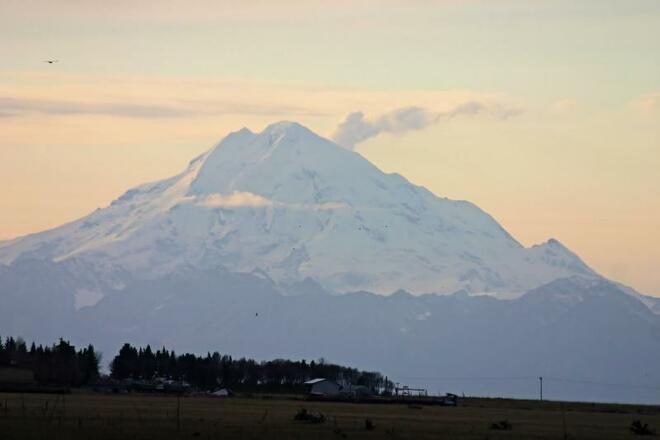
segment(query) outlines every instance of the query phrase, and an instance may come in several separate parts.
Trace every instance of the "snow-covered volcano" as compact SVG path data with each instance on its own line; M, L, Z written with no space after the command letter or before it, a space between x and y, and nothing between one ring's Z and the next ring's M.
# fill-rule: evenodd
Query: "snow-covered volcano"
M488 293L516 296L549 281L573 275L597 276L589 267L556 240L526 249L486 213L472 203L439 197L396 174L385 174L359 154L343 148L296 123L279 122L256 134L245 128L231 134L207 153L193 160L184 172L171 178L133 188L106 207L64 226L0 244L0 263L10 264L18 259L33 258L44 260L83 262L111 280L116 273L128 274L133 278L156 278L191 266L204 270L221 266L232 272L258 272L285 286L308 278L335 292L366 290L386 294L402 288L413 293L433 292L451 293L461 289L474 293Z
M240 357L305 359L324 358L357 367L382 371L396 380L437 390L492 396L534 397L539 376L547 377L550 398L658 403L659 370L652 367L660 362L660 301L600 277L556 240L525 249L492 218L470 202L443 199L395 174L385 174L358 154L342 148L295 123L277 123L256 134L246 129L233 133L175 177L133 188L105 208L58 228L0 244L0 332L46 343L61 335L79 345L93 343L110 357L125 342L203 353L213 349ZM529 381L488 380L492 378L529 377ZM519 298L507 301L472 292ZM385 296L357 290L393 294ZM328 291L349 293L331 296Z

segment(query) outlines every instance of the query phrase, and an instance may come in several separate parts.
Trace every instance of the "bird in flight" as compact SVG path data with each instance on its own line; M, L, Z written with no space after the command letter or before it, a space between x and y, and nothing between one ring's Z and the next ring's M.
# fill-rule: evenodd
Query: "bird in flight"
M44 62L49 64L53 64L58 62L58 60L44 60Z

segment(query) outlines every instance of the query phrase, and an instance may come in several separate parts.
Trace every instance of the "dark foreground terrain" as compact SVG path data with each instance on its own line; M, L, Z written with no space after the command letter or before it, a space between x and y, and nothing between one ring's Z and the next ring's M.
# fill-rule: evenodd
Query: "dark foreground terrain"
M0 394L0 438L6 439L186 439L190 438L211 439L352 439L375 438L410 439L566 439L644 438L630 431L631 422L639 419L653 429L660 428L660 407L642 406L521 401L492 399L462 399L457 407L421 406L402 404L370 404L311 402L289 398L264 396L220 398L159 396L134 394L116 395L79 393L66 395L28 394ZM324 414L325 422L295 421L294 417L303 406L311 414ZM367 418L373 424L372 429L367 429Z

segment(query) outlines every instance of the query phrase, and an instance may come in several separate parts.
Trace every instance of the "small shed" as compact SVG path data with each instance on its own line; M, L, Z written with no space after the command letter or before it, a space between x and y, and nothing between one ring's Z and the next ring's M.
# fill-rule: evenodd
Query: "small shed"
M324 378L317 378L308 381L304 383L306 390L309 395L318 396L330 397L339 395L341 391L341 386L337 383L335 381Z
M227 397L231 396L231 391L226 388L222 388L210 393L210 396L213 397Z

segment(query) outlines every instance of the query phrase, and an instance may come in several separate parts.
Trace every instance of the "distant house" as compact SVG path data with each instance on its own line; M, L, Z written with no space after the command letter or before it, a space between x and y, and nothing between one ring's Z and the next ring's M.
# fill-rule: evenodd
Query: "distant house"
M303 384L306 388L307 394L314 396L321 396L328 397L337 396L340 394L342 387L336 382L328 379L322 378L317 378L308 381Z
M232 395L231 391L229 389L225 388L222 388L208 394L212 397L228 397Z

